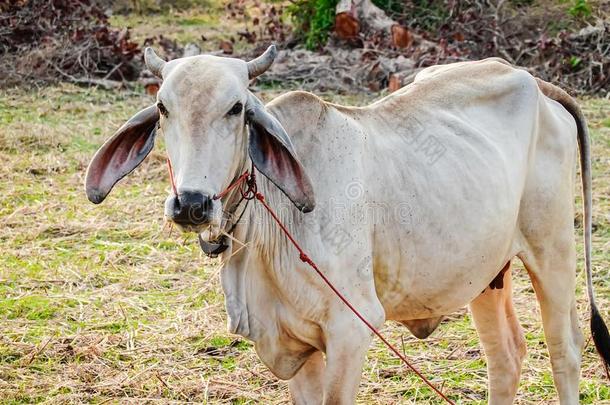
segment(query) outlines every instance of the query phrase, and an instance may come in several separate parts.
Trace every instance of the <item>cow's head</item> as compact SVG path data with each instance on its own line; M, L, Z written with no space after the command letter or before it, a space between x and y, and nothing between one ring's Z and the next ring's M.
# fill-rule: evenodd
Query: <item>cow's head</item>
M209 226L211 236L218 233L221 222L223 201L211 198L226 188L247 165L248 155L256 168L282 190L300 211L310 212L315 206L312 185L296 155L291 141L279 121L265 110L264 106L248 89L249 81L264 72L272 63L276 54L275 47L271 45L263 55L249 62L235 59L204 55L182 58L167 62L158 57L150 47L145 50L145 58L148 69L163 80L157 95L157 103L139 112L130 119L96 153L89 166L86 177L86 190L89 200L97 204L103 201L116 182L137 167L151 150L157 133L165 137L167 152L173 167L177 196L172 192L165 202L165 216L185 230L200 231Z

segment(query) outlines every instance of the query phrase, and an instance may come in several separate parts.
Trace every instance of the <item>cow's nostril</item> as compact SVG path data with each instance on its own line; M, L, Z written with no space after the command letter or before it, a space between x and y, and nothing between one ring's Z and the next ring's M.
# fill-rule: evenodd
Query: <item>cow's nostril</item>
M180 207L181 207L179 198L176 196L173 197L172 211L175 215L176 214L180 212Z
M177 223L188 225L200 225L209 221L209 213L212 207L212 201L210 197L198 192L185 191L180 193L174 202L172 220Z

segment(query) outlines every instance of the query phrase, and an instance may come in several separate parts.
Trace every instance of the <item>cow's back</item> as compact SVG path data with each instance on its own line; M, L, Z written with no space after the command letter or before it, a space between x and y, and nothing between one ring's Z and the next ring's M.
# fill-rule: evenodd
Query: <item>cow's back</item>
M321 256L341 255L354 257L354 269L341 270L357 272L368 259L373 267L376 292L390 319L419 319L448 313L466 304L482 291L514 253L514 242L521 200L538 135L539 92L535 81L528 73L496 60L461 63L422 71L410 85L367 107L359 108L342 107L327 103L308 93L291 92L273 101L270 106L293 138L300 158L313 177L318 205L312 216L319 229L329 222L334 224L322 244ZM343 249L331 249L342 241L331 240L345 230L348 245ZM305 229L297 229L303 239L308 240L314 236Z
M375 223L376 289L389 318L416 319L440 315L454 310L470 301L483 290L517 249L514 243L521 201L538 134L539 93L534 79L527 73L495 60L445 66L428 75L425 71L401 92L375 104L367 114L367 126L370 137L367 183L371 195L382 196L394 214L387 223Z

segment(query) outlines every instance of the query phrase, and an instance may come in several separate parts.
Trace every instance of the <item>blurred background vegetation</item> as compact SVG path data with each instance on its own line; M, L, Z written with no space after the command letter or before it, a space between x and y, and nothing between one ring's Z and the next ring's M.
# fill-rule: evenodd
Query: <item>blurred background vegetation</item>
M330 63L319 55L331 55L332 70L351 67L356 79L344 75L332 79L339 83L352 82L374 91L404 84L406 76L420 68L435 64L497 56L524 67L540 77L555 82L578 94L608 95L610 79L610 0L350 0L238 0L232 1L210 0L24 0L16 1L0 0L0 52L7 63L0 66L5 86L17 83L64 80L89 84L102 80L134 81L142 77L142 46L158 45L167 58L180 57L189 43L206 52L218 51L227 56L250 57L271 42L278 43L281 49L304 50L298 57L319 65ZM303 75L277 75L273 80L303 82ZM395 63L399 58L408 59L410 63Z

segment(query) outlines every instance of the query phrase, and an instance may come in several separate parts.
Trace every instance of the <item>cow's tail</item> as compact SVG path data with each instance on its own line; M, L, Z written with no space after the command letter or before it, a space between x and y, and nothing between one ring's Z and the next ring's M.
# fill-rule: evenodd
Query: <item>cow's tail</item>
M590 324L593 341L602 360L606 373L610 379L610 335L607 327L596 305L593 288L591 255L592 251L591 243L592 233L592 200L591 159L589 133L583 113L573 98L560 88L540 79L536 79L539 87L543 94L561 104L573 117L577 126L583 196L584 214L584 227L585 261L587 284L587 288L591 314Z

